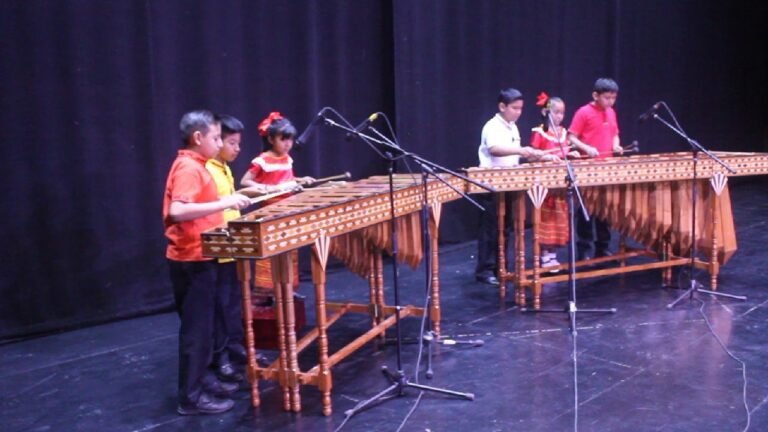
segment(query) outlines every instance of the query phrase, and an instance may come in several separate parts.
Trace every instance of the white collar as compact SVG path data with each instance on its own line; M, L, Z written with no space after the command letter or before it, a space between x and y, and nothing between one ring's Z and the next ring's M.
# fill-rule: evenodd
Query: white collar
M508 122L498 113L497 112L496 117L497 119L509 129L513 129L514 125L515 127L515 123L514 121Z

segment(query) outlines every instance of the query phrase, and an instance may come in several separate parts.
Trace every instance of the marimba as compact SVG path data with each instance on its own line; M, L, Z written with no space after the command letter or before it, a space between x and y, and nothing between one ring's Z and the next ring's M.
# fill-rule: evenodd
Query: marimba
M737 172L731 175L715 161L701 154L697 164L696 177L700 183L696 219L696 239L692 239L690 197L694 163L691 153L687 152L573 161L573 167L587 208L592 215L605 219L622 234L619 253L613 257L601 258L577 262L580 267L619 259L620 267L578 272L577 279L658 268L663 270L664 283L671 283L671 267L688 264L691 259L685 258L694 242L709 257L709 261L695 260L695 266L708 270L711 276L711 289L716 290L719 267L731 257L737 248L726 177L768 174L768 153L750 153L716 152L717 156L733 167ZM568 280L568 275L542 276L539 259L538 227L541 206L549 190L566 188L566 169L562 163L531 163L510 168L470 168L465 171L470 178L491 185L499 192L514 192L513 210L515 217L514 272L507 272L503 229L499 230L500 297L505 297L506 281L515 282L515 302L523 306L526 302L525 287L533 287L533 308L540 308L542 283ZM526 269L524 229L525 207L524 193L529 197L533 206L533 269ZM503 227L506 220L504 194L499 193L498 226ZM660 261L627 266L625 259L636 256L652 257ZM647 248L641 250L625 248L624 236L630 236ZM482 192L479 188L470 184L467 191ZM712 188L703 187L707 181Z
M242 284L249 360L247 371L252 387L252 404L259 405L258 380L278 380L283 391L284 410L301 411L299 385L315 385L323 392L323 414L330 415L331 368L356 350L394 325L394 308L384 304L381 250L391 249L389 234L390 202L387 177L380 176L350 183L340 188L308 190L229 222L227 226L203 234L204 254L210 257L237 257ZM693 161L690 153L671 153L573 162L574 168L588 206L593 213L611 220L615 228L627 235L637 236L649 248L641 251L621 250L622 267L578 273L579 278L662 267L666 279L671 278L670 266L686 264L689 259L681 257L694 240L685 234L686 212L674 202L686 203L685 193L693 176ZM525 303L525 287L533 286L535 308L540 306L541 283L548 281L566 280L567 276L543 277L539 266L537 229L540 207L549 190L566 188L564 165L555 163L533 163L511 168L467 169L469 178L495 187L499 192L515 192L515 271L511 274L502 269L500 293L504 297L506 281L515 281L517 303ZM697 244L708 247L710 262L696 261L697 266L709 269L715 281L719 267L735 250L736 246L727 188L727 174L714 162L702 157L698 164L697 178L710 182L712 190L702 191L697 228ZM245 262L251 259L272 259L280 356L271 366L259 367L255 362L248 267ZM396 175L394 199L401 259L415 266L421 258L420 221L415 215L425 201L420 176ZM317 326L300 340L296 339L291 268L288 252L303 246L312 246L312 276L315 287ZM328 303L325 297L325 270L330 253L336 255L358 274L369 279L370 304ZM427 181L433 261L432 285L433 306L429 312L439 333L440 318L437 241L442 203L458 199L459 195L450 187L436 180ZM371 313L373 324L371 329L335 353L329 355L327 328L347 312ZM735 168L739 176L768 174L768 153L717 153ZM524 234L525 204L523 192L531 199L534 207L534 269L526 269ZM298 368L297 354L316 340L318 344L318 364L304 373ZM446 181L453 187L475 194L483 190L458 178L448 177ZM622 261L627 258L641 255L662 258L659 262L629 266ZM403 317L424 315L423 309L405 305L399 314ZM503 233L500 229L500 267L506 270ZM503 227L505 208L501 194L499 221ZM596 259L578 264L598 263L608 259Z
M389 222L391 213L388 176L378 176L331 188L309 189L229 222L227 226L203 233L204 255L214 257L233 257L237 259L244 300L244 315L248 356L247 374L252 386L252 404L259 406L258 380L278 380L283 391L284 410L301 411L299 385L315 385L322 391L323 414L331 415L330 391L332 387L331 368L369 341L382 334L395 323L395 308L384 303L382 250L391 250ZM249 259L271 259L272 263L278 332L279 359L267 367L260 367L256 362L251 310ZM398 174L394 178L394 203L399 244L398 258L414 266L422 259L421 226L418 214L424 202L423 184L420 176ZM312 248L312 276L315 287L317 326L297 342L293 302L292 269L289 252L309 244ZM332 252L358 274L368 279L370 290L370 304L332 303L326 301L325 290L327 260ZM438 334L440 318L437 240L442 203L456 199L460 196L450 187L435 179L426 181L433 264L430 318ZM328 353L327 328L348 312L371 313L373 328L333 354ZM318 364L303 373L298 367L298 354L316 340L318 345ZM423 309L409 305L400 308L400 317L423 316ZM460 190L464 187L463 183L451 178L445 178L448 183Z

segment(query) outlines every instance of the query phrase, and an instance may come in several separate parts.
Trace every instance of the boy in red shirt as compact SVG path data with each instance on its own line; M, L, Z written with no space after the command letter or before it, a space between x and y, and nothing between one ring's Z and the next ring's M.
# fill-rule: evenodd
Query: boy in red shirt
M609 78L599 78L594 85L592 96L593 101L579 108L575 114L569 129L568 138L571 144L584 155L593 158L602 159L622 152L619 136L619 130L615 112L613 108L618 94L619 88L616 82ZM576 225L578 237L577 246L577 260L589 259L594 234L596 235L594 257L603 257L612 255L609 246L611 238L610 228L607 221L593 217L589 221L585 220L581 212L577 212L577 218Z
M223 223L222 211L229 208L242 209L251 204L249 198L239 193L219 198L214 180L206 167L206 161L217 154L222 145L220 125L210 111L193 111L184 115L179 123L184 147L180 150L169 172L166 184L163 206L163 218L165 234L169 241L166 253L168 260L176 307L181 322L179 338L178 414L185 415L220 413L232 408L233 400L217 398L232 394L240 387L236 384L222 383L209 369L212 360L216 286L216 260L203 257L201 233Z

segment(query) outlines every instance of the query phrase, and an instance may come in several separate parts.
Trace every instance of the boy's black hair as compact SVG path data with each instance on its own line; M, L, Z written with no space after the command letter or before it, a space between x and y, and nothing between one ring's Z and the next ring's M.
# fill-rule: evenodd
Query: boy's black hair
M270 137L274 138L279 136L283 138L289 138L297 136L297 131L288 118L281 118L273 121L267 129L267 134L261 138L263 138L264 144L267 149L272 148L269 139Z
M212 112L208 110L196 110L184 114L181 119L179 125L182 141L182 146L184 147L188 146L190 139L195 132L200 132L203 134L207 134L211 126L218 123L218 121Z
M230 135L244 132L244 126L242 122L236 118L232 116L224 114L220 114L216 116L217 120L221 123L221 131L222 139Z
M523 99L523 94L518 90L513 88L509 88L500 91L498 98L498 102L507 105L517 100Z
M596 80L593 89L593 91L599 94L606 93L619 93L619 87L617 83L613 79L609 78L600 78Z

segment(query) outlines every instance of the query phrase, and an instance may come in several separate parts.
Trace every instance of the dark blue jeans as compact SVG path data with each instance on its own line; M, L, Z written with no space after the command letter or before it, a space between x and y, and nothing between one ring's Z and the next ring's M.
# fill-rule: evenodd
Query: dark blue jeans
M480 214L478 238L478 245L477 262L475 272L476 277L486 277L498 275L499 266L498 265L498 229L497 202L495 198L495 194L486 193L471 196L487 210ZM511 209L512 194L506 192L506 223L504 229L506 252L509 252L513 217ZM507 262L509 265L509 254L507 253Z
M214 329L216 302L216 269L217 263L213 261L195 261L185 262L168 260L176 307L181 323L179 331L179 357L178 396L180 404L195 404L203 391L204 383L215 380L215 375L208 370L212 360L214 340Z
M233 262L217 263L217 305L215 323L215 344L214 349L217 364L221 365L229 362L228 350L242 350L244 334L242 311L242 294L237 274L237 263Z
M576 212L576 228L578 237L577 244L577 249L580 254L588 254L591 248L594 239L595 254L608 250L611 239L610 225L607 221L591 216L589 221L585 220L580 210Z

